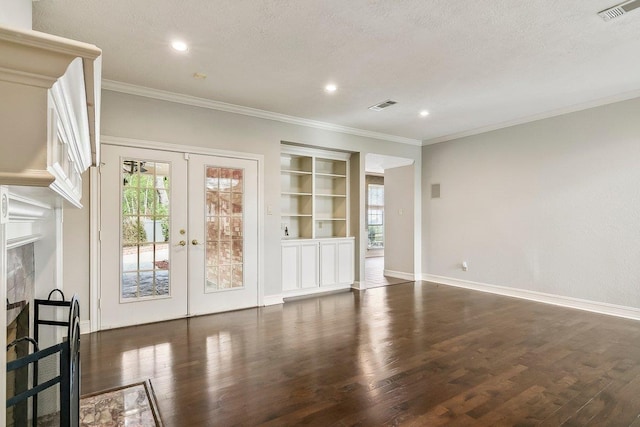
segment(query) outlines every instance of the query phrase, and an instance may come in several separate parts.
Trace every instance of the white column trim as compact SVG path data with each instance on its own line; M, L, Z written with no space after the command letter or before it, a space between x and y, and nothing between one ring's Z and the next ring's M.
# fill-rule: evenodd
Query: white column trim
M6 278L7 274L6 257L6 225L0 221L0 301L5 302L7 297L7 282ZM0 369L0 402L6 402L6 351L0 351L0 365L3 369ZM2 306L3 308L0 314L0 348L6 349L6 319L7 315L6 306L3 302ZM6 408L3 403L0 407L0 420L4 421L6 418ZM6 193L6 187L0 187L0 193Z
M99 306L98 301L100 294L100 243L99 239L100 221L100 181L99 166L89 168L90 189L89 194L90 198L89 205L90 231L90 241L89 246L90 255L89 260L90 264L89 269L89 320L90 326L87 330L96 331L100 330ZM81 330L84 334L84 329L81 322Z

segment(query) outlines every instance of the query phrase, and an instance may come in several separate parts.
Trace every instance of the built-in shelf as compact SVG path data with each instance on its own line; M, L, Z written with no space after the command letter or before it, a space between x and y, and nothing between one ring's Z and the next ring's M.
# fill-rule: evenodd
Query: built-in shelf
M304 175L310 175L312 174L311 172L292 170L281 170L281 173L285 174Z
M316 176L322 177L333 178L337 179L340 178L346 178L346 175L340 174L335 174L321 173L317 173Z
M349 153L334 152L283 145L281 156L281 215L283 219L283 237L304 239L317 238L345 237L349 236L348 223L348 185ZM326 227L322 222L327 222Z
M290 297L340 290L349 288L353 283L355 261L354 257L355 239L349 236L349 197L348 188L349 154L283 145L281 156L281 215L283 236L281 250L283 295Z

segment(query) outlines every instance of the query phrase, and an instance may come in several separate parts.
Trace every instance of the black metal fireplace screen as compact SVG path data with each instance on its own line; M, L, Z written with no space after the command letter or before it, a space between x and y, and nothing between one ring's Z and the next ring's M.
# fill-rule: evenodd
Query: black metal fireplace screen
M80 356L79 352L80 338L80 312L79 303L75 294L70 301L65 301L64 294L58 289L53 289L46 300L34 299L34 338L20 338L7 345L7 350L20 342L29 341L34 345L34 352L24 357L7 363L7 373L24 367L33 364L32 387L17 395L7 399L5 407L9 408L32 397L32 417L33 427L37 426L38 418L38 402L37 395L47 389L59 383L60 387L59 399L60 411L59 420L62 427L79 426L80 370ZM42 350L38 349L39 328L42 325L61 327L67 327L67 338L61 343L54 345ZM59 375L41 383L38 380L38 361L55 353L60 353L59 362ZM41 306L58 307L69 307L68 321L59 321L40 319L40 310ZM61 293L62 301L51 300L55 292Z

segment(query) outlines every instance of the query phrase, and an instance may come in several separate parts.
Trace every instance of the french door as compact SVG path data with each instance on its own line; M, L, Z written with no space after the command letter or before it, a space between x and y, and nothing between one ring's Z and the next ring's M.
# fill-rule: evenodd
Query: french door
M100 317L102 329L139 324L256 306L258 302L257 162L251 160L126 147L103 145L101 175L101 227L100 232L101 258Z

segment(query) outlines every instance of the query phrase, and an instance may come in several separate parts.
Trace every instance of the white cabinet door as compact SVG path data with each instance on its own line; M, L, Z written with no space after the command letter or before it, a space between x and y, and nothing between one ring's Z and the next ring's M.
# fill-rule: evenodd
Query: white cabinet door
M320 242L320 286L344 285L353 283L354 273L354 243L353 239L333 239Z
M282 278L282 287L283 291L286 291L298 289L299 281L299 274L300 244L283 244L281 250Z
M320 242L320 263L321 267L320 282L321 286L326 286L335 285L337 282L337 260L338 250L337 243L333 242Z
M338 266L337 271L338 279L338 283L343 284L347 283L352 284L354 280L354 241L352 240L338 242L338 254L337 258Z
M300 272L300 288L313 288L318 286L318 244L314 241L309 243L300 243L300 262L299 266Z

